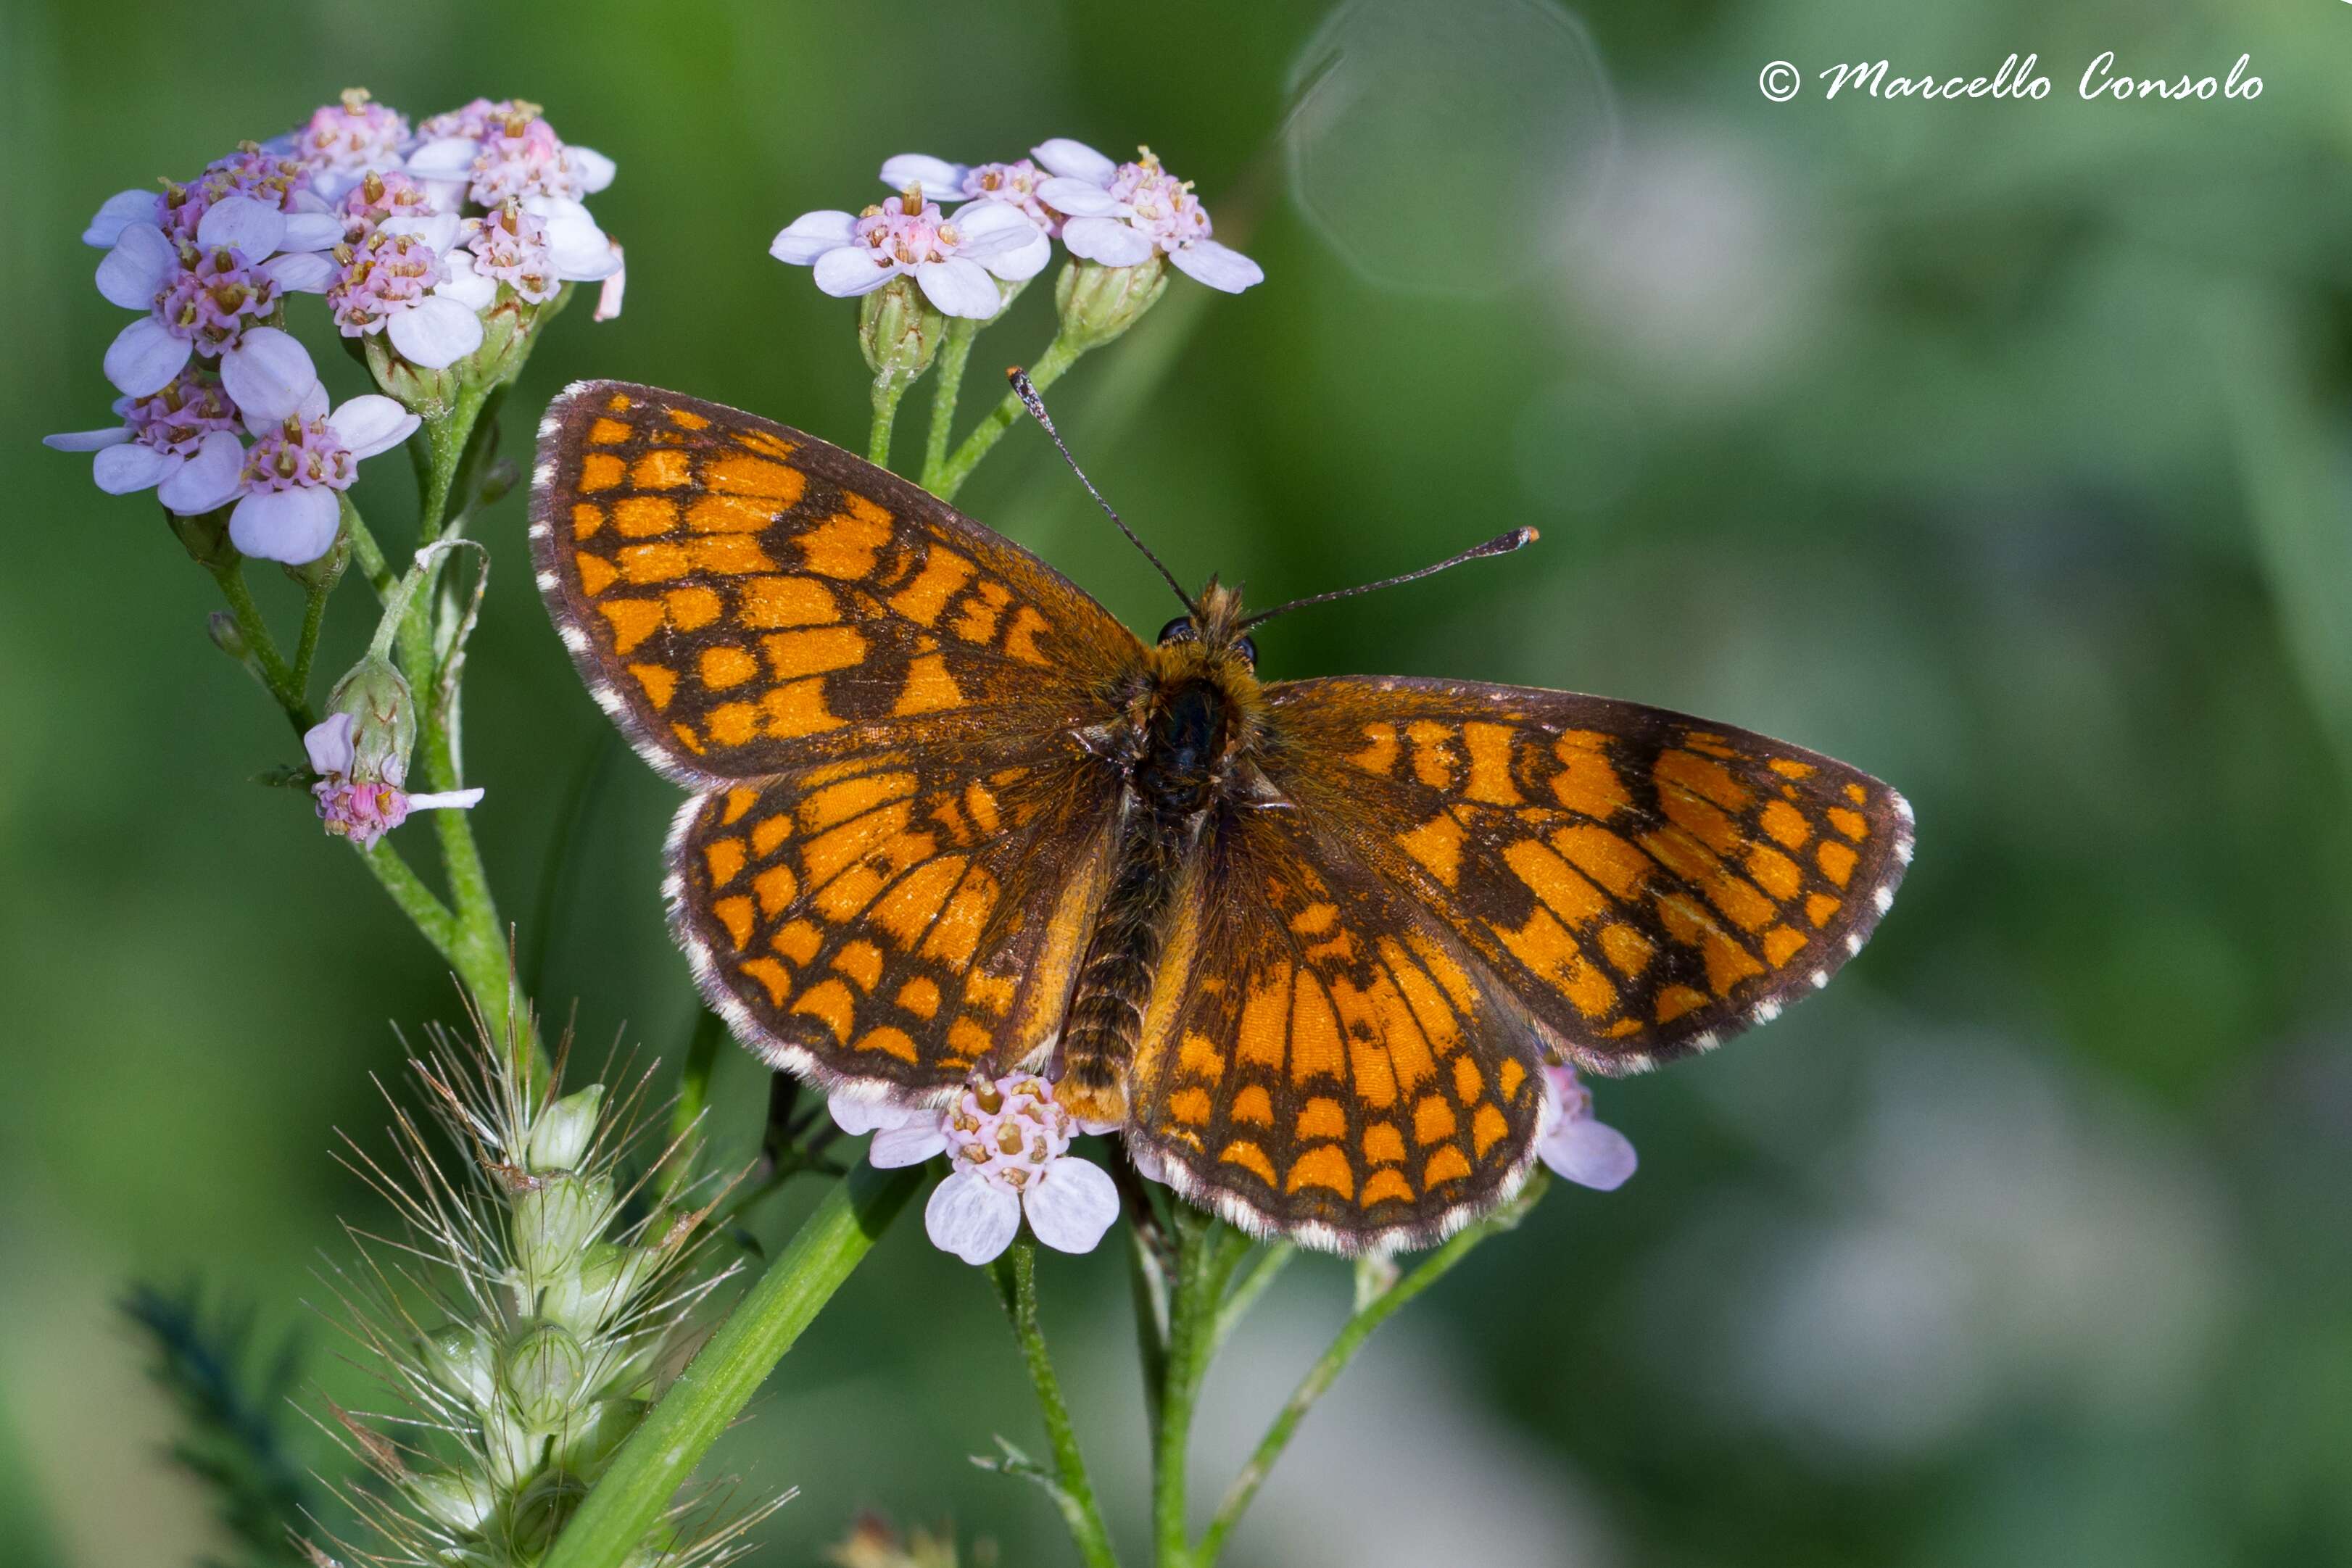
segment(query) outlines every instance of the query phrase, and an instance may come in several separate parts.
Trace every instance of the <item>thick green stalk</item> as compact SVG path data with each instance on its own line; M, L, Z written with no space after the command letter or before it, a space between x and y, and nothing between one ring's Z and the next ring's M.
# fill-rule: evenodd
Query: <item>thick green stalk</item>
M1179 1260L1169 1291L1168 1349L1152 1444L1154 1559L1159 1568L1190 1568L1194 1562L1186 1522L1189 1437L1201 1388L1216 1347L1219 1310L1231 1275L1251 1244L1247 1236L1186 1205L1171 1206Z
M919 1168L882 1171L861 1166L835 1186L625 1443L542 1562L542 1568L619 1568L645 1542L693 1469L907 1203L920 1181Z
M1118 1568L1117 1558L1097 1506L1091 1482L1042 1332L1035 1285L1035 1243L1024 1238L991 1267L991 1274L1024 1357L1024 1364L1037 1396L1055 1463L1055 1486L1050 1490L1085 1562L1092 1568Z
M333 580L309 585L306 593L305 611L289 679L293 689L307 698L318 643L322 628L325 610L333 587Z
M968 435L940 469L937 483L926 486L942 499L951 499L981 461L1004 434L1025 412L1018 396L1010 392ZM1086 350L1071 339L1058 333L1027 371L1032 385L1041 392L1054 383Z
M981 322L966 318L950 318L946 337L934 374L934 387L921 478L922 486L936 492L948 459L953 423L962 379Z
M226 566L211 569L255 665L268 690L299 734L306 732L317 722L304 693L294 682L293 674L278 649L244 578L241 559Z
M872 389L873 419L869 437L868 461L877 466L888 469L896 413L906 389L904 378L897 372L885 372L875 379Z

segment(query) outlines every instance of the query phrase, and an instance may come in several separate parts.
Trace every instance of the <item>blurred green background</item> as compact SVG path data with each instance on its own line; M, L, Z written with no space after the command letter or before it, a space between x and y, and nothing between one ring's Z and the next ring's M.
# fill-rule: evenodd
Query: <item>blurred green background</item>
M560 131L619 161L598 216L629 247L626 315L558 323L506 412L512 444L574 376L643 378L863 444L866 396L847 307L762 253L794 214L870 200L889 153L1005 158L1048 134L1158 150L1269 279L1237 299L1177 281L1156 316L1056 389L1060 423L1104 489L1188 580L1219 569L1264 601L1403 570L1520 521L1544 528L1538 549L1273 629L1264 670L1433 673L1596 690L1709 714L1845 758L1898 784L1918 807L1919 861L1882 936L1826 994L1720 1054L1599 1092L1643 1166L1613 1196L1562 1188L1383 1335L1313 1419L1234 1548L1237 1564L2215 1564L2352 1561L2352 13L2330 0L2151 6L1597 0L1577 16L1527 4L1051 4L180 5L13 0L0 15L8 567L0 579L0 1557L89 1566L184 1562L213 1541L203 1496L160 1456L173 1420L109 1303L132 1276L213 1281L307 1333L319 1378L349 1386L308 1270L372 1202L330 1158L331 1128L374 1139L401 1029L457 1011L439 967L299 800L246 781L298 753L281 721L202 632L213 591L140 498L109 499L37 435L105 422L100 352L124 318L96 296L79 228L105 195L285 129L353 83L418 117L483 93L539 99ZM1044 1500L963 1461L1036 1423L986 1284L902 1228L854 1280L721 1452L755 1492L798 1485L760 1562L808 1564L866 1506L995 1539L1007 1563L1071 1560ZM566 881L544 894L559 809L605 736L530 591L514 497L482 529L499 556L467 706L477 818L504 906L586 1040L678 1050L692 996L657 915L656 852L675 793L624 751L605 759ZM1137 1528L1144 1448L1119 1259L1047 1260L1047 1317L1122 1528ZM1153 580L1024 429L961 497L1148 631L1168 613ZM1210 1491L1344 1310L1344 1268L1297 1267L1213 1380L1197 1484ZM1814 72L1838 59L1972 76L2032 49L2053 81L2043 102L1823 102ZM2222 74L2245 52L2266 90L2236 103L2084 103L2074 80L2104 48L2131 75ZM1034 354L1051 324L1043 287L980 345L981 369ZM748 1143L763 1097L747 1058L722 1081L726 1135ZM366 617L345 590L325 667L357 652ZM1781 58L1806 73L1797 102L1767 102L1757 72ZM391 462L359 494L384 519L408 502ZM358 371L314 337L339 396Z

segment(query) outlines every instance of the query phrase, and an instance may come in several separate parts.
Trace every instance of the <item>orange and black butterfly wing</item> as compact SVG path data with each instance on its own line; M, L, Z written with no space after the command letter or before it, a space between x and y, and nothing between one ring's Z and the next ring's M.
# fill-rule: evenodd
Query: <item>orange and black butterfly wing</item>
M530 525L539 581L559 632L596 698L654 765L698 789L671 833L667 889L675 927L707 996L756 1050L831 1083L940 1095L983 1059L1005 1063L1051 1033L1061 1000L1047 981L1096 895L1118 797L1116 775L1084 752L1077 737L1113 713L1107 695L1139 669L1141 646L1108 612L1037 559L887 472L804 434L724 407L641 386L600 382L572 387L551 406L541 433Z
M1280 744L1266 770L1275 789L1342 842L1352 859L1419 903L1535 1017L1556 1057L1606 1073L1626 1072L1712 1046L1822 986L1866 940L1891 902L1913 852L1912 809L1892 788L1838 761L1751 733L1642 705L1557 692L1432 680L1334 678L1276 684L1266 689Z

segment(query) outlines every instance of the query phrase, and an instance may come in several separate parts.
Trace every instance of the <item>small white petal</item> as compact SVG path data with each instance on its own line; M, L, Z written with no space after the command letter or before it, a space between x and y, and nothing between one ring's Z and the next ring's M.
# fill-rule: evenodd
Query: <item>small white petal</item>
M475 310L441 290L388 320L386 333L395 350L414 364L429 369L443 369L475 351L481 344L483 333L481 319Z
M304 399L320 384L316 370L305 348L289 333L276 328L249 328L242 333L236 345L221 355L220 369L224 389L248 418L282 419L299 411Z
M1263 269L1251 259L1213 240L1201 240L1179 248L1169 256L1171 264L1194 280L1226 292L1236 294L1264 280Z
M617 318L622 313L626 277L623 246L616 240L613 240L611 246L616 264L610 275L604 277L600 287L597 302L591 319L599 322Z
M876 265L871 254L863 246L845 246L827 251L814 260L814 281L823 292L837 298L855 298L881 287L899 273L896 267Z
M1051 174L1078 178L1097 185L1108 185L1116 174L1117 165L1114 161L1087 144L1069 139L1055 138L1032 148L1032 157Z
M232 194L211 204L198 223L197 241L205 247L233 247L253 262L263 259L278 251L287 232L288 219L280 209L251 197Z
M348 775L355 758L355 750L351 738L354 720L348 712L337 712L306 732L302 739L313 771L322 775Z
M82 236L83 243L97 247L110 247L118 243L121 231L130 225L136 223L154 224L159 198L156 191L133 189L121 192L107 199L92 218Z
M162 389L180 372L194 350L188 340L175 337L152 317L144 317L127 325L106 350L103 362L105 375L118 390L133 397L145 397Z
M925 262L914 268L918 282L931 303L946 315L985 320L994 316L1002 306L1002 295L996 282L979 263L959 257L941 262Z
M338 204L363 181L365 170L320 169L311 173L310 190L302 194L312 195L325 203Z
M480 786L457 790L411 795L406 799L410 810L469 810L483 798L485 791Z
M848 245L853 239L856 218L846 211L821 210L802 214L776 235L768 250L773 258L793 265L812 265L828 251Z
M984 1264L999 1257L1017 1234L1023 1208L1019 1198L971 1171L957 1171L936 1187L926 1207L926 1229L935 1245L971 1264Z
M1027 1190L1022 1200L1031 1228L1040 1241L1064 1252L1081 1253L1092 1250L1120 1214L1120 1202L1115 1182L1101 1167L1071 1155L1054 1160L1039 1180Z
M1020 246L988 257L982 263L991 273L1004 280L1017 282L1033 277L1051 261L1053 243L1044 232L1033 230L1034 238Z
M868 1153L869 1163L877 1168L898 1168L920 1164L946 1151L948 1145L936 1113L921 1113L898 1125L882 1128L876 1133Z
M157 497L173 513L186 516L201 515L226 505L240 489L244 446L232 432L214 430L202 438L197 454L161 481Z
M355 459L369 457L388 450L403 442L420 426L420 417L390 397L373 393L356 396L345 402L328 417L328 422Z
M406 234L419 237L437 254L449 253L457 242L461 225L460 217L453 211L438 211L429 214L403 214L383 219L377 226L383 232L396 235Z
M1621 1186L1636 1171L1637 1155L1629 1140L1618 1131L1584 1115L1566 1117L1539 1142L1538 1152L1544 1164L1566 1179L1597 1190L1612 1190Z
M455 301L476 312L488 309L495 301L499 286L496 278L478 270L476 256L469 249L457 249L450 252L446 258L450 277L435 289L436 296Z
M282 253L263 264L259 270L273 279L286 292L322 294L334 283L340 268L331 256L316 250L294 250Z
M1049 207L1070 216L1114 216L1124 213L1123 205L1097 184L1076 179L1056 178L1042 182L1036 189L1037 198Z
M152 308L157 296L177 267L177 252L160 228L149 222L125 225L114 247L109 251L97 268L96 282L100 294L110 302L122 308L144 311Z
M1071 255L1113 267L1129 267L1144 262L1156 249L1150 238L1118 218L1073 217L1063 226L1063 243Z
M478 152L478 143L471 138L454 137L440 139L419 146L408 154L404 163L405 171L418 181L459 182L469 180L473 162Z
M310 252L325 250L339 243L343 236L344 225L341 217L333 213L304 211L288 214L279 249L289 252Z
M340 525L341 512L336 492L325 486L303 486L286 490L247 495L238 501L230 519L230 539L247 557L301 565L320 558L333 545Z
M1019 208L995 200L968 203L955 212L951 220L961 236L959 253L976 261L1028 245L1040 231Z
M565 157L580 178L582 189L587 193L596 193L609 187L616 175L616 164L611 158L593 149L577 145L566 145Z
M169 476L180 462L169 455L142 444L112 445L98 452L93 466L93 477L99 488L110 495L121 495L154 486Z
M56 434L43 436L43 444L56 450L73 452L101 450L131 440L131 431L126 425L117 425L100 430Z
M902 192L909 183L920 183L929 200L950 199L961 194L970 168L925 154L910 153L894 156L882 165L878 177L895 191Z
M1159 1155L1151 1149L1130 1138L1125 1142L1128 1155L1136 1171L1146 1179L1162 1185L1166 1184L1165 1166Z
M594 281L609 276L622 264L608 237L582 209L577 213L560 213L544 219L544 233L551 265L558 277L570 281Z
M905 1124L917 1115L929 1116L934 1114L887 1100L874 1100L836 1093L827 1098L828 1113L837 1127L845 1134L854 1136Z

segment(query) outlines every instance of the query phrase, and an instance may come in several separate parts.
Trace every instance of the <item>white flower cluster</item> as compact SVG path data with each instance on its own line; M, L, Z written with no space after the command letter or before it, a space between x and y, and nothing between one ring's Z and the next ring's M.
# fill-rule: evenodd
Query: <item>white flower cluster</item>
M111 495L153 487L169 511L193 517L233 506L231 540L247 555L299 564L331 549L357 461L405 441L419 419L391 398L369 393L332 411L309 352L283 326L289 295L322 295L345 338L382 334L407 364L436 371L457 364L483 344L485 318L509 298L535 307L570 282L603 280L601 319L618 310L622 256L581 201L611 183L615 168L602 153L562 142L534 104L481 99L417 125L356 89L271 143L247 143L187 183L120 193L103 204L82 239L107 251L96 276L107 300L141 314L118 335L103 359L121 424L46 438L56 449L96 452L95 482Z

